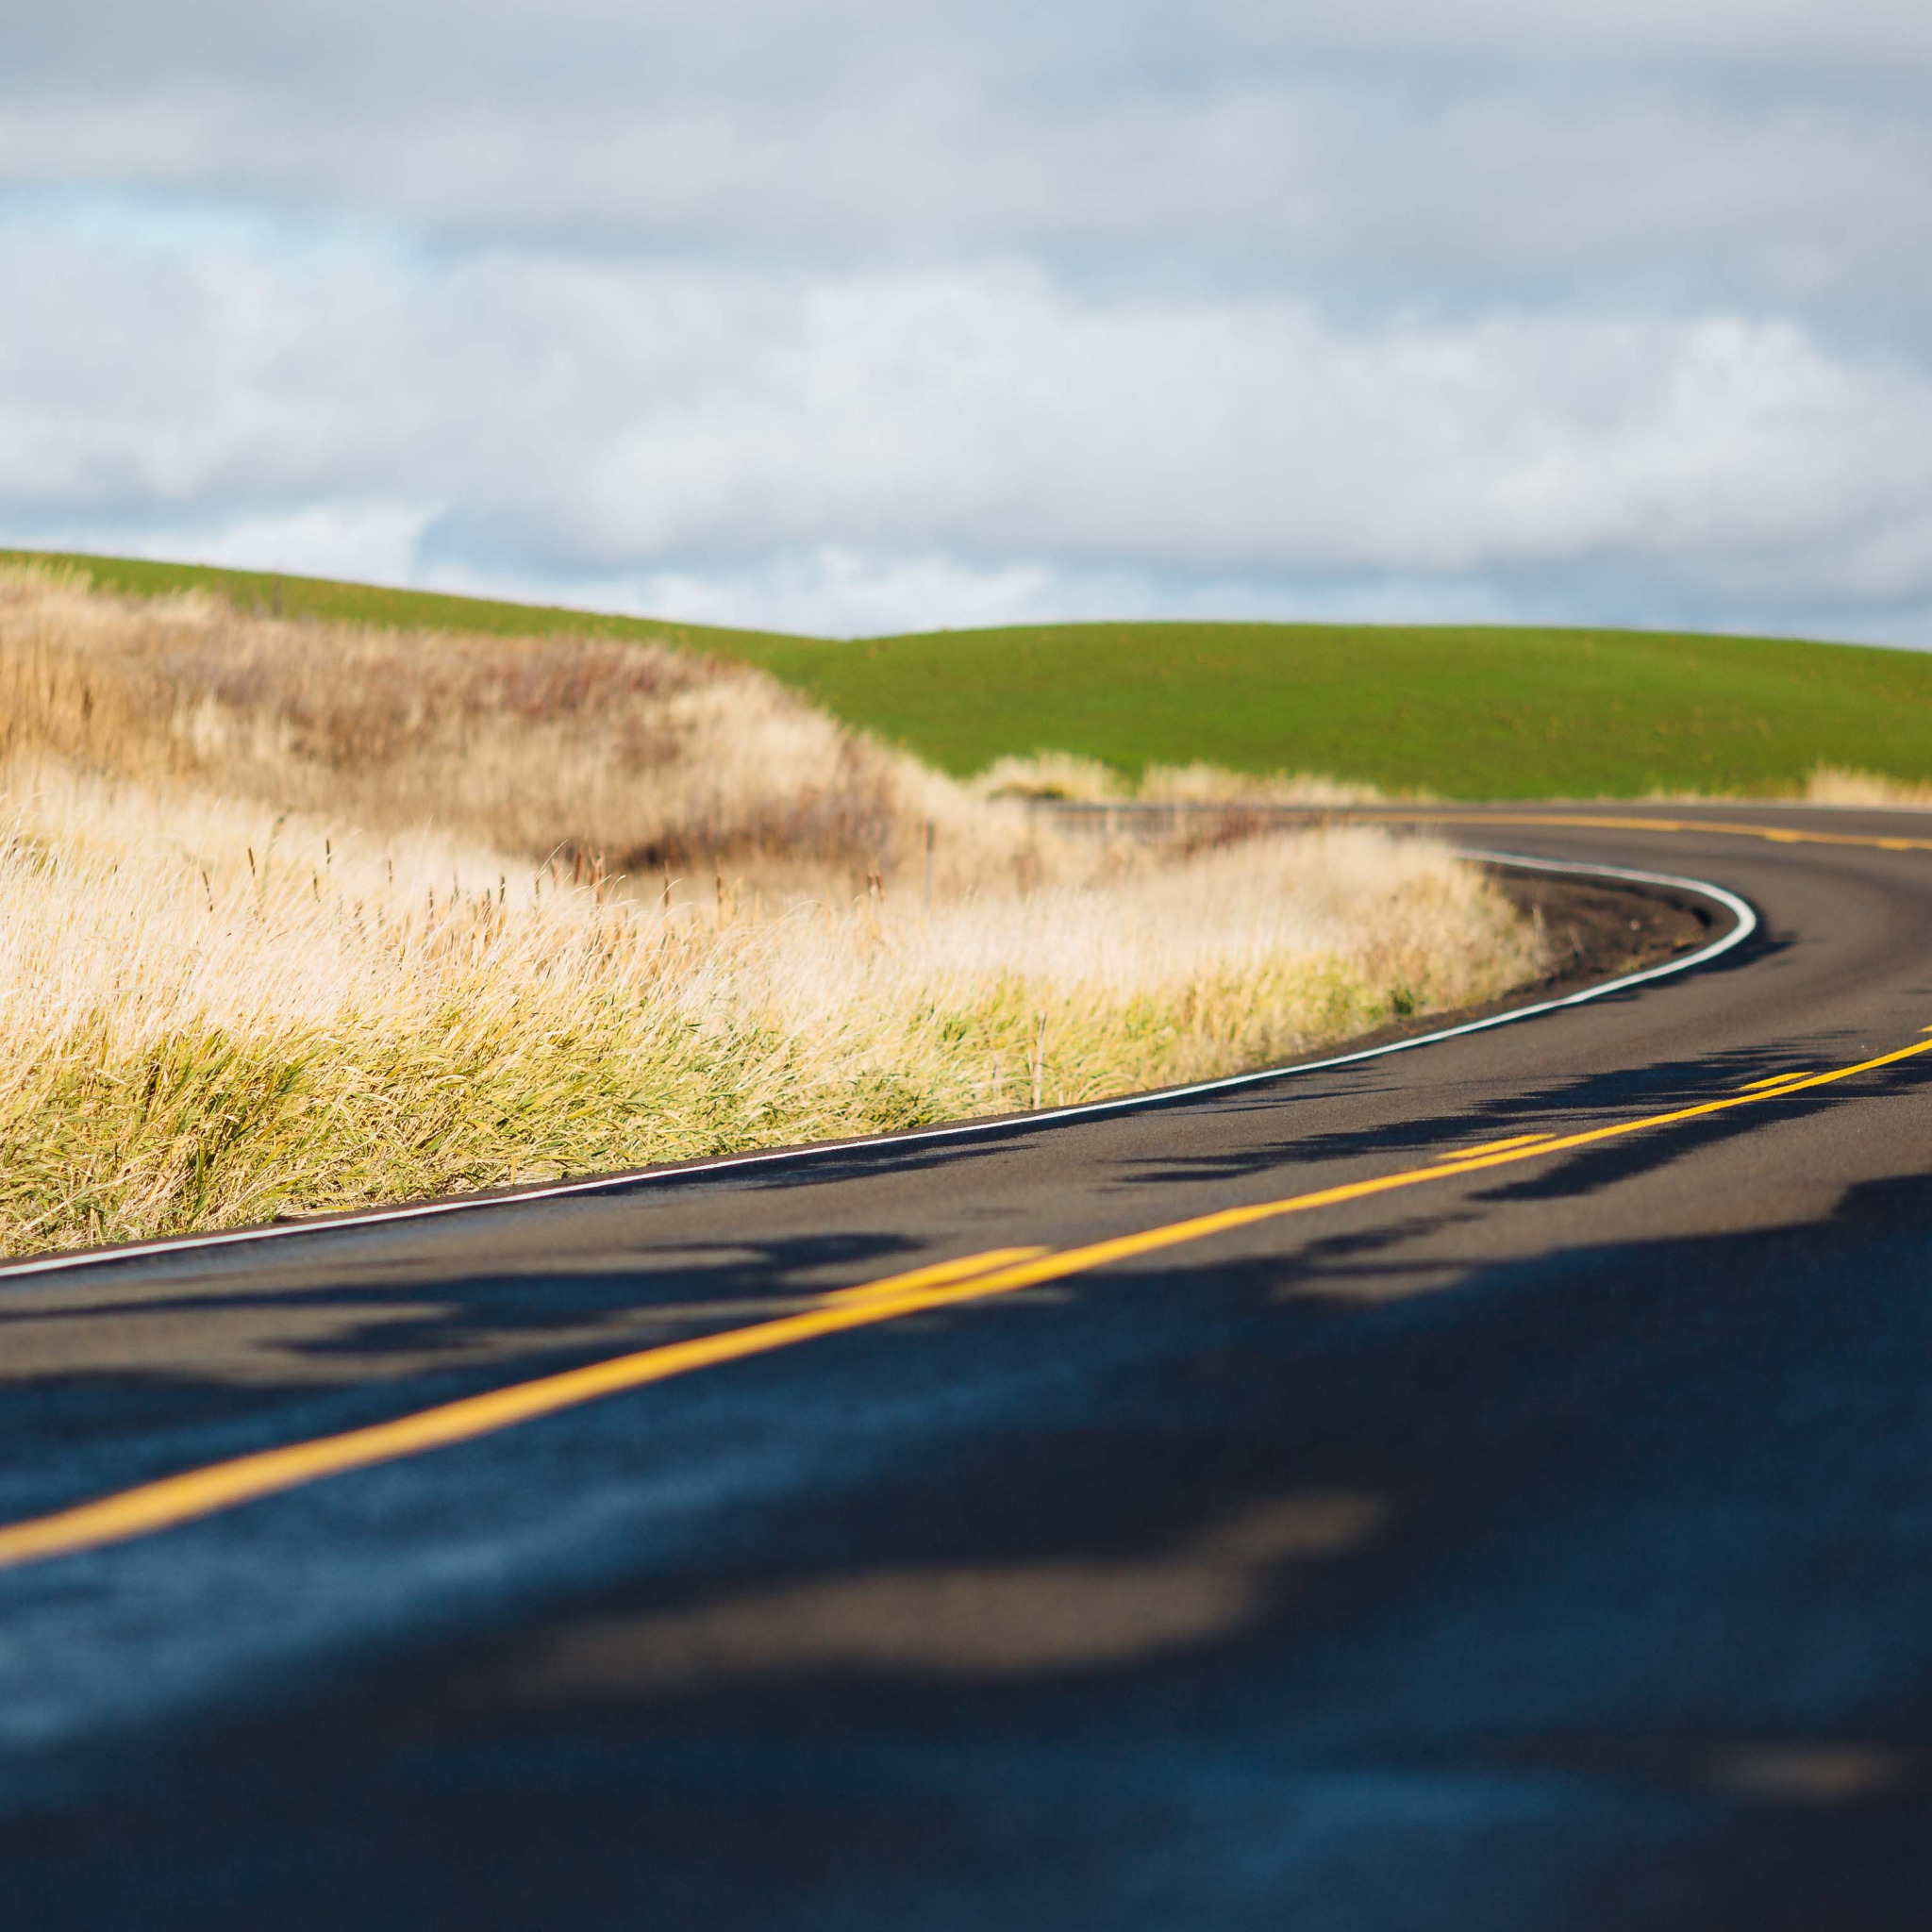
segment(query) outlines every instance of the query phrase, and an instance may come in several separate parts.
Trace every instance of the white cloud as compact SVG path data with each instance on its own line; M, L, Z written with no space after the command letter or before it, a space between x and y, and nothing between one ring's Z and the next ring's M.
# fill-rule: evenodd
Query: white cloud
M305 209L418 228L459 246L489 239L824 264L1021 254L1103 278L1184 272L1328 298L1471 303L1640 292L1674 307L1824 306L1848 326L1910 328L1929 319L1932 213L1916 185L1932 170L1932 11L1899 0L1703 0L1552 8L1507 0L1450 8L1400 0L1196 8L792 5L606 7L589 0L456 7L451 0L242 8L218 0L158 10L124 0L77 0L12 24L0 85L0 182L23 190L98 189Z
M694 616L860 629L1099 610L1683 619L1908 639L1932 636L1932 11L1905 0L1584 0L1584 4L1208 0L1194 8L746 0L330 0L245 8L229 0L81 0L11 22L0 90L0 517L13 535L661 608Z
M1134 604L1240 594L1267 607L1426 585L1534 602L1567 574L1618 583L1622 611L1831 608L1862 631L1912 622L1932 605L1932 381L1903 361L1836 357L1792 323L1539 311L1344 325L1282 297L1079 296L1024 263L823 275L586 260L507 250L446 259L334 235L293 250L261 228L36 220L0 230L30 299L0 313L0 500L17 527L163 532L208 556L485 584L633 586L691 617L838 613L855 629L1023 615L1063 606L1069 587Z

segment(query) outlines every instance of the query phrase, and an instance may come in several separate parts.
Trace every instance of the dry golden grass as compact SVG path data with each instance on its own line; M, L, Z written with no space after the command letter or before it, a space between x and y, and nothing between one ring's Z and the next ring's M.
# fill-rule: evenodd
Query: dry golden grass
M1198 761L1183 766L1151 765L1142 773L1136 795L1143 801L1207 804L1340 806L1383 803L1390 796L1372 784L1344 782L1323 774L1303 773L1245 774ZM1408 791L1404 798L1419 798L1425 794Z
M1246 805L1282 804L1329 806L1383 802L1387 795L1373 785L1344 782L1314 773L1251 774L1198 761L1184 766L1148 765L1136 782L1104 761L1071 753L1041 750L1024 758L1008 756L997 760L973 781L973 789L981 798L1046 798L1083 803L1141 802Z
M246 616L200 594L145 603L90 594L84 582L16 568L0 571L0 761L35 754L154 786L208 790L390 831L436 824L536 864L552 857L661 894L666 873L710 897L719 874L758 890L859 891L909 880L923 894L926 824L934 824L938 890L1026 888L1051 872L1093 862L1084 844L1057 844L1017 804L991 805L936 773L841 725L755 669L660 647L598 640L511 639L390 632Z
M1541 969L1536 939L1482 878L1438 849L1357 830L1268 839L1183 859L1077 839L1041 843L1020 807L995 808L834 727L760 679L656 653L545 647L405 640L246 622L207 606L142 608L19 576L0 584L0 689L8 706L0 785L0 1241L7 1252L164 1233L1091 1097L1252 1066L1406 1013L1488 998ZM558 851L693 853L753 867L694 897L622 891L545 860ZM926 820L940 821L942 864L930 910L918 874Z
M1802 795L1806 803L1857 807L1922 808L1932 808L1932 785L1904 781L1874 773L1822 764L1808 773Z
M1815 764L1798 784L1755 791L1653 788L1643 795L1647 803L1789 803L1886 809L1932 809L1932 784L1903 780L1880 773L1824 763Z

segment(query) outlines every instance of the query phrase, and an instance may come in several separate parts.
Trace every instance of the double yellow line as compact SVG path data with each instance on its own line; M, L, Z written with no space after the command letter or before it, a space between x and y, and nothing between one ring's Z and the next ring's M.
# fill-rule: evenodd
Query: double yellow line
M1773 1101L1932 1053L1930 1039L1857 1063L1822 1072L1797 1071L1756 1083L1731 1096L1574 1133L1525 1134L1449 1154L1426 1165L1252 1205L1232 1208L1059 1251L1030 1247L998 1249L918 1269L827 1295L808 1310L699 1339L660 1346L444 1404L385 1423L249 1455L147 1483L57 1512L0 1527L0 1567L18 1565L137 1538L331 1475L449 1446L654 1382L910 1315L1007 1294L1265 1222L1529 1160Z

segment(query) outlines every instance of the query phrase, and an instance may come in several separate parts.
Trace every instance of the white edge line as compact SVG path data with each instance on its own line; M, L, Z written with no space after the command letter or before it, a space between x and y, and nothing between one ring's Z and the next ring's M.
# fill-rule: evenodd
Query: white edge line
M173 1238L154 1242L58 1254L0 1266L0 1280L290 1238L638 1187L644 1184L676 1185L693 1176L743 1167L858 1153L867 1149L1021 1130L1173 1102L1379 1058L1570 1008L1703 965L1741 944L1758 929L1757 914L1743 898L1709 881L1613 866L1565 861L1457 847L1452 857L1520 868L1676 888L1712 900L1733 914L1736 924L1729 932L1690 955L1604 982L1571 994L1354 1052L1184 1086L1021 1115L811 1145L721 1157L712 1160L602 1175L519 1191L371 1210L366 1213Z

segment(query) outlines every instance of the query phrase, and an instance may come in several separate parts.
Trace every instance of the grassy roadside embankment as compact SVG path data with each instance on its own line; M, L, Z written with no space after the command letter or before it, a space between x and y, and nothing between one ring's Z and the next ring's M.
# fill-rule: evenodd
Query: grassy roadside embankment
M0 1253L152 1235L1094 1096L1247 1067L1407 1013L1484 1001L1542 970L1541 941L1482 877L1433 847L1351 830L1191 851L1064 838L834 719L748 665L613 638L402 632L242 613L206 595L137 602L20 570L0 572Z
M676 643L761 667L841 720L959 777L1042 750L1082 756L1136 781L1150 767L1220 766L1238 774L1317 773L1350 786L1453 797L1642 796L1651 792L1803 796L1822 766L1909 787L1932 785L1932 654L1790 641L1604 630L1225 624L1069 625L836 641L724 630L172 564L77 558L102 587L142 595L203 587L247 608L339 621L522 635L570 634Z

